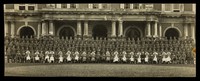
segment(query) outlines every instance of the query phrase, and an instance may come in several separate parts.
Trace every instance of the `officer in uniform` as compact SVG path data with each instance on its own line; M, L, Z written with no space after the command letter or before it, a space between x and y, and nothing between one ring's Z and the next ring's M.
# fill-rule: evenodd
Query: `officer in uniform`
M114 63L118 63L119 61L119 55L118 57L119 54L116 48L114 52L114 57L113 61Z
M123 63L126 63L127 61L127 57L126 59L127 55L127 52L126 54L125 48L122 53L122 58L121 58Z
M39 63L40 59L39 54L40 54L38 50L36 50L35 55L35 63Z
M145 63L149 63L149 57L150 53L148 51L146 47L145 52L145 60L144 58L145 62Z
M137 58L137 64L140 64L141 62L141 53L140 48L136 50L137 54L136 52Z

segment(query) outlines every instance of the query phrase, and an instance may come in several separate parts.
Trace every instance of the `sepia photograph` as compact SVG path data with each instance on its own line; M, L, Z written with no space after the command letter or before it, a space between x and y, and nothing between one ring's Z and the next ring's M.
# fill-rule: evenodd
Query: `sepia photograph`
M19 77L196 77L196 3L59 3L41 4L19 3L17 4L4 4L4 72L4 76Z

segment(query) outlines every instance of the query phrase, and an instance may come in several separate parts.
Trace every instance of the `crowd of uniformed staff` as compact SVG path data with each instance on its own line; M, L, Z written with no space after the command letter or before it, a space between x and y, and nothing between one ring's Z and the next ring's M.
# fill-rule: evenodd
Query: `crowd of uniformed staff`
M94 38L96 39L90 38L84 39L68 37L62 37L60 38L52 36L45 36L38 38L29 37L25 36L21 37L16 37L12 38L6 35L5 40L5 50L6 62L11 63L120 63L143 64L167 64L194 64L194 57L195 57L192 50L195 46L194 44L194 40L190 37L184 38L180 38L170 37L168 40L166 37L162 38L155 38L151 37L137 38L136 39L132 38L125 38L119 37L114 40L110 38Z

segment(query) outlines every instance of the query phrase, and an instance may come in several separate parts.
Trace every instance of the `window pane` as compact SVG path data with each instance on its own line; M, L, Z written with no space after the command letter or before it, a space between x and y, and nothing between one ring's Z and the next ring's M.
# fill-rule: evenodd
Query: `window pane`
M192 11L192 4L184 4L184 11Z
M34 6L28 6L28 10L34 10Z
M98 4L93 4L93 8L95 9L98 8Z
M107 4L102 4L102 8L105 9L107 8Z
M180 9L179 4L174 4L173 8L176 9Z
M130 5L128 4L124 4L124 8L127 9L131 8L130 7Z
M139 4L133 4L133 9L139 9Z
M165 11L171 11L171 9L172 5L170 4L165 4Z
M19 10L25 10L25 6L19 6Z
M76 8L76 4L70 4L70 8Z
M67 4L61 4L61 8L67 8Z

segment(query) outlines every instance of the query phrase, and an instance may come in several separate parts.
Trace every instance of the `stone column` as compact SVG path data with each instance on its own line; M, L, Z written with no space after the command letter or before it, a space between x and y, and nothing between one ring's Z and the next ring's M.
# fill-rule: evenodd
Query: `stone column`
M120 8L123 9L124 9L124 4L120 4Z
M4 36L7 36L8 32L8 23L9 22L5 21L5 25L4 29L5 27L4 32Z
M37 38L39 39L41 32L41 24L42 23L38 22L38 31Z
M154 28L154 37L158 37L158 35L157 30L158 32L157 27L157 21L155 21Z
M186 38L188 35L188 24L186 22L184 25L184 37Z
M99 9L102 9L102 4L99 4Z
M11 37L14 38L15 32L15 28L14 21L12 21L11 24Z
M49 23L49 34L54 35L54 28L53 21L50 20Z
M160 23L159 25L159 29L160 39L162 36L162 27Z
M192 39L194 39L194 44L196 44L195 31L195 23L191 23L191 34L192 32L191 36L192 34Z
M56 8L61 8L61 4L56 4Z
M165 4L161 4L161 11L165 11Z
M112 33L111 37L116 37L116 21L112 21Z
M84 36L88 36L88 21L85 21L84 24Z
M133 4L130 4L130 9L133 9Z
M151 37L151 29L150 22L147 22L147 37Z
M119 21L119 30L118 28L119 34L118 35L119 37L123 35L123 21Z
M81 21L77 21L77 35L80 35L81 37L81 30L82 32L81 27Z
M67 8L70 8L70 4L67 4Z
M42 21L42 35L46 35L47 33L46 32L47 30L45 21Z

